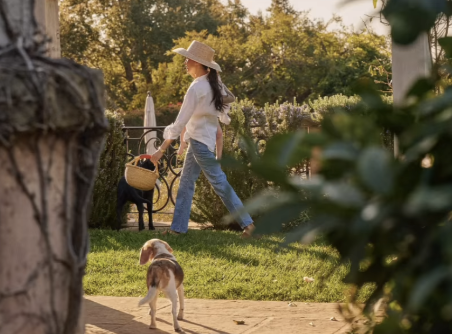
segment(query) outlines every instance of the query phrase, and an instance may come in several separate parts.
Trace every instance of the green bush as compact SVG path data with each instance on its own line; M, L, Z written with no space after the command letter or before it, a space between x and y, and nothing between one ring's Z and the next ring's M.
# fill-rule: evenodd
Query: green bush
M299 128L305 123L308 118L310 123L318 115L310 112L307 106L292 105L288 103L268 105L263 109L256 108L250 100L244 100L233 104L230 113L232 121L230 126L223 127L223 133L224 143L223 156L241 160L245 165L251 161L241 137L252 137L262 151L267 139L278 133L285 133L294 127ZM202 174L197 183L193 202L194 204L191 216L192 220L203 224L210 223L216 228L226 228L239 229L237 222L226 226L221 223L222 219L228 212L221 200L216 194L205 177ZM263 179L255 176L248 170L231 168L226 165L223 169L231 185L243 202L272 185ZM299 164L299 172L302 168L306 162ZM257 219L259 215L255 214L252 219Z
M117 217L116 213L117 193L117 185L120 179L124 174L126 158L126 152L124 144L124 138L122 130L124 124L122 116L118 113L106 111L106 116L110 125L106 140L105 147L99 162L98 172L93 191L93 197L89 220L89 226L93 228L112 228L116 227Z
M318 127L325 116L344 111L352 115L357 113L357 106L360 106L360 114L365 114L369 112L361 102L361 97L357 96L347 97L342 94L318 99L302 105L296 103L268 104L263 108L258 108L249 100L238 101L232 105L230 114L232 121L231 126L224 127L224 155L240 160L246 165L252 162L241 144L241 137L251 138L257 145L257 150L264 152L267 140L275 136L284 134L308 127ZM220 222L227 211L222 202L215 194L206 178L202 175L197 183L191 219L199 223L210 223L217 228L225 228ZM229 168L226 164L223 168L230 183L240 198L244 201L273 185L254 175L248 170ZM308 167L308 161L305 159L285 170L287 175L306 175ZM295 227L307 224L309 220L309 215L307 211L302 213L299 217L284 225L284 230L289 230ZM392 150L392 132L381 130L381 137L384 145ZM392 104L392 98L383 97L386 103ZM239 226L234 224L228 226L229 228ZM252 218L257 219L257 213ZM205 201L206 197L212 200Z
M222 218L228 213L226 208L219 197L215 193L213 189L202 173L197 183L193 203L194 205L191 214L192 220L202 224L211 223L216 229L223 229L227 227L221 224ZM230 156L248 161L249 159L240 144L240 138L241 132L246 131L246 134L251 135L250 120L247 111L253 108L251 101L243 101L243 102L235 104L230 113L232 124L229 126L223 126L223 139L224 143L223 156ZM229 182L239 197L242 201L247 199L259 191L267 187L267 183L263 180L252 175L249 171L239 170L232 168L222 167L225 173ZM231 229L239 229L237 222L226 226Z
M332 96L320 98L309 103L311 108L324 117L327 115L331 115L336 112L344 112L355 113L359 110L360 113L372 117L367 105L361 103L361 97L356 95L350 97L340 94ZM392 153L394 149L393 142L394 134L388 128L382 128L380 133L382 141L385 147ZM383 101L388 104L392 104L393 100L392 96L381 96ZM355 107L359 106L359 108Z
M321 97L316 100L309 102L310 107L321 115L325 115L329 114L338 110L342 110L351 111L362 99L358 96L347 96L341 94L337 95L324 97Z
M350 302L356 302L362 292L372 286L373 292L366 301L366 314L382 299L386 314L383 319L370 318L366 333L384 333L433 334L452 333L452 157L451 152L452 130L452 86L445 87L443 93L436 94L434 89L444 84L434 79L440 78L437 71L430 77L421 79L411 87L407 101L402 107L394 106L383 99L370 83L362 82L360 89L363 103L351 109L350 113L334 113L322 121L322 133L303 134L299 132L269 139L266 150L259 159L255 159L248 168L279 187L280 191L253 197L253 208L272 202L274 206L265 206L265 212L260 211L257 233L271 233L297 218L308 208L312 221L285 236L287 245L295 241L312 242L320 233L325 241L337 249L343 262L351 267L343 282L353 284ZM270 174L265 171L282 169L308 157L313 147L320 147L322 151L320 172L314 179L306 181L299 178L289 178L283 173ZM381 141L381 128L387 128L399 138L399 156L394 159L394 154L383 147ZM452 36L441 39L448 55L452 57Z

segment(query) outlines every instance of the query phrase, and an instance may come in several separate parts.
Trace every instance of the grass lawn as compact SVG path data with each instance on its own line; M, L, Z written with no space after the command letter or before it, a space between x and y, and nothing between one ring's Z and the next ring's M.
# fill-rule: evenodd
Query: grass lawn
M173 236L163 236L157 232L119 232L103 230L90 230L91 245L86 275L84 281L85 293L89 295L122 296L144 296L147 291L145 284L147 267L138 264L140 248L148 239L157 238L167 241L174 250L175 255L185 272L185 289L187 298L265 300L319 302L344 302L347 298L348 286L341 282L347 271L347 267L343 265L338 266L339 258L338 253L320 240L311 245L292 244L287 248L280 248L279 244L283 239L283 235L267 236L259 240L241 240L237 232L202 230L191 230L187 235ZM361 294L361 299L368 297L372 291L371 287L366 287ZM315 283L307 283L302 280L306 276L315 278Z

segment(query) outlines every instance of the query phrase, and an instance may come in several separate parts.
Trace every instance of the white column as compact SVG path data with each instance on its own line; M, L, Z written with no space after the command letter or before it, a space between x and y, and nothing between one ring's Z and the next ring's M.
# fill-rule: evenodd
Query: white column
M432 63L427 34L423 33L416 41L411 44L406 46L393 43L392 46L392 77L394 104L396 106L403 106L405 99L405 95L415 82L417 80L422 77L426 77L430 75L431 67ZM398 156L398 145L397 138L394 139L394 152L395 156Z

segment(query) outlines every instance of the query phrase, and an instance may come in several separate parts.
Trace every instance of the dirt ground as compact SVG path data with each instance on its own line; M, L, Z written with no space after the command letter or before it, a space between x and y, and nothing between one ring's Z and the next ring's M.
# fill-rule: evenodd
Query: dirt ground
M346 322L339 311L339 304L317 303L296 303L290 307L288 302L277 302L187 299L185 307L185 319L179 323L186 334L273 334L277 333L292 334L298 333L309 334L344 334L350 332L350 324ZM148 314L149 306L138 307L139 297L119 297L85 296L84 309L86 328L86 334L156 334L173 333L171 310L169 300L160 297L158 301L157 322L158 329L149 329L150 318ZM237 325L234 320L245 321L243 325ZM356 322L365 321L361 319ZM334 316L335 320L331 320Z

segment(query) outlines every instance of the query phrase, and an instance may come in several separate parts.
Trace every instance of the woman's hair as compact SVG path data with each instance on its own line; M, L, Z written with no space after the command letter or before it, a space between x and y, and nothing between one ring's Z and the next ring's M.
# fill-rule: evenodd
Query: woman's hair
M214 103L216 110L222 112L225 106L223 102L223 97L221 91L221 87L219 81L218 74L216 70L203 65L205 69L210 71L209 72L207 78L212 90L213 94L213 98L211 102L212 103Z

